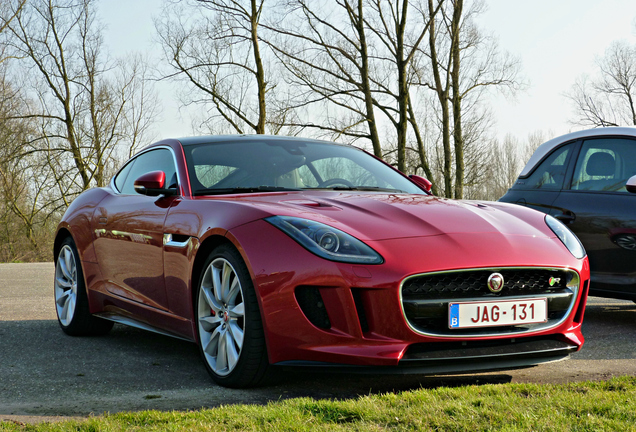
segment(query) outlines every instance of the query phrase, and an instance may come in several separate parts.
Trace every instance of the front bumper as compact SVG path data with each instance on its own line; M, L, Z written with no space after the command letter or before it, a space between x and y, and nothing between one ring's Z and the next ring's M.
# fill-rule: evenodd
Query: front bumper
M385 366L381 367L348 365L310 361L287 361L279 362L276 366L322 370L326 369L349 373L398 374L402 375L411 374L440 374L478 372L513 369L533 366L541 363L557 361L567 358L570 354L577 351L580 347L575 343L567 342L551 337L531 337L518 340L514 339L506 339L491 341L480 341L440 343L423 343L410 345L397 366Z
M331 262L315 256L266 222L257 221L232 230L230 237L240 248L250 270L259 298L270 363L287 366L360 366L369 371L380 365L385 373L445 373L516 368L564 358L581 347L584 339L580 332L589 280L588 259L578 260L571 256L557 239L537 239L526 248L511 247L506 238L494 246L492 235L472 235L466 240L451 235L393 240L367 243L385 258L385 264L364 266ZM579 274L580 287L565 317L549 328L521 330L513 334L494 331L490 334L454 337L446 335L426 335L411 328L402 313L401 284L408 277L424 273L473 268L520 267L564 268ZM327 321L313 320L297 294L301 289L320 293L318 298L307 296L327 317ZM484 248L468 246L488 243L492 247Z

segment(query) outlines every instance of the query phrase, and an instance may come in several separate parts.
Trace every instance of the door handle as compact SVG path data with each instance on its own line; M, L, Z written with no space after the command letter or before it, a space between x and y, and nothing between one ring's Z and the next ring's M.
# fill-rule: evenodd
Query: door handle
M176 247L177 248L184 248L190 244L191 238L190 236L182 235L177 235L168 233L164 233L163 242L164 246Z
M563 213L553 216L557 219L564 223L564 224L568 224L573 222L576 220L576 216L573 212L565 210Z

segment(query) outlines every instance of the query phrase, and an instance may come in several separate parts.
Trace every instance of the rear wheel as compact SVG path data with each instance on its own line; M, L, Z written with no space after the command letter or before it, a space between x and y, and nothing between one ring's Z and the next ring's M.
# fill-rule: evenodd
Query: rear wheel
M255 291L247 268L240 255L234 248L228 245L222 245L214 250L207 259L199 282L195 308L197 323L199 347L208 372L217 383L224 386L237 388L254 386L263 378L268 366L266 349L261 318Z
M101 335L109 332L114 323L95 317L90 314L86 289L80 260L75 244L71 237L67 237L62 243L56 261L54 287L54 292L57 316L60 326L65 333L74 336Z

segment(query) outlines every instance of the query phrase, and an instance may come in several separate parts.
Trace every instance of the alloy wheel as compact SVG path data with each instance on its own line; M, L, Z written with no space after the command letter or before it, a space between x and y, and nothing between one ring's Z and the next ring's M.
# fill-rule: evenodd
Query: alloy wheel
M616 236L614 240L617 245L625 249L630 250L636 250L636 236L627 234L623 235Z
M236 367L243 347L245 327L245 308L241 283L233 266L224 257L213 260L205 271L199 288L198 311L198 326L200 343L206 360L213 372L220 376L226 376Z
M69 245L64 245L60 251L56 266L54 287L55 289L55 300L58 318L63 326L69 326L74 316L77 300L78 277L76 263L74 253L72 249Z

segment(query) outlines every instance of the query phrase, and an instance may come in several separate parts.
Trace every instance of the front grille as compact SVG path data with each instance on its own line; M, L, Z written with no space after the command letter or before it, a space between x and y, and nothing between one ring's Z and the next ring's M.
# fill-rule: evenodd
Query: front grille
M449 299L458 299L492 294L487 287L487 281L489 277L496 270L490 269L447 272L416 276L408 279L402 287L402 298ZM547 290L554 290L566 288L571 274L567 270L529 269L502 269L496 271L504 277L505 283L503 288L499 295L505 296L510 295L543 294ZM549 279L553 277L553 285L550 287Z
M432 273L413 276L403 281L401 289L402 303L405 317L412 328L419 332L430 335L449 336L481 336L489 334L515 334L555 326L565 318L575 302L579 281L578 274L572 270L548 268L486 268ZM448 329L448 306L449 302L524 298L537 296L546 297L548 301L548 323L528 324L511 326L467 329ZM496 272L502 275L505 282L500 293L491 293L487 285L488 277Z

